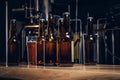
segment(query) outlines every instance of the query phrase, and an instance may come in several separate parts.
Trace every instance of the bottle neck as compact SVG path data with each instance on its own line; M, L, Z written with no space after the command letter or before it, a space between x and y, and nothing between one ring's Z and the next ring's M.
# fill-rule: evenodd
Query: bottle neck
M39 24L39 37L40 37L44 36L44 32L45 22L44 24L45 20L44 19L40 19Z
M67 33L65 32L70 32L70 13L69 12L65 12L63 15L63 24L64 32Z
M16 26L16 21L12 21L11 23L10 30L10 37L12 37L16 36L16 31L17 33Z
M63 24L62 29L63 33L70 32L70 19L65 17L63 20Z
M49 16L48 23L48 35L55 33L54 32L54 28L53 17L51 16Z
M50 13L48 20L48 39L49 41L53 41L54 39L54 24L53 20L54 22L53 17Z
M93 29L93 22L92 18L88 18L87 25L87 34L89 35L93 35L94 34Z
M61 29L61 32L63 39L68 40L71 38L70 31L70 15L66 14L64 15L63 16L63 23L61 27L62 31Z

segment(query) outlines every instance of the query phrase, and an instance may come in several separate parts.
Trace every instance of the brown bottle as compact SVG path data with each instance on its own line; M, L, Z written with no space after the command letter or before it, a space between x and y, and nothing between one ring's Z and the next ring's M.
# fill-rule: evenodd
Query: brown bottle
M95 59L94 61L95 57L95 53L94 48L95 38L93 28L93 17L88 17L87 22L87 26L86 30L87 28L86 32L87 34L85 38L85 64L95 64Z
M44 60L43 51L43 46L44 34L43 27L44 29L44 24L45 20L44 19L40 19L39 28L39 35L37 41L37 64L39 65L43 65L44 63L43 64Z
M19 44L16 34L17 34L16 31L16 20L14 19L12 20L11 21L10 32L10 34L11 32L10 37L8 41L8 65L15 65L19 63Z
M71 64L72 60L71 59L71 41L70 28L70 14L67 12L66 11L63 15L63 23L61 27L60 28L60 38L61 36L60 45L60 55L59 53L60 59L60 64Z
M55 65L56 61L56 41L54 35L54 28L53 21L53 17L50 13L48 20L48 35L46 39L46 50L45 48L46 52L45 57L46 66L47 64L50 65Z

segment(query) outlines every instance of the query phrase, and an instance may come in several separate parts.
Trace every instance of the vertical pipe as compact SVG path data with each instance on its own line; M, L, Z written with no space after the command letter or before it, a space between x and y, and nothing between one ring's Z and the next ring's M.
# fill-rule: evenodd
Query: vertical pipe
M8 67L8 1L7 0L5 1L6 9L6 67Z
M33 23L33 19L32 8L32 1L30 0L29 4L30 6L30 11L29 16L30 14L29 18L30 16L30 23Z
M71 61L73 64L74 60L74 41L71 41Z
M27 51L27 55L28 67L29 68L30 63L29 58L29 54L28 43L28 37L26 37L26 43Z
M28 44L27 47L27 55L28 65L28 69L30 64L29 61L29 55Z
M82 28L82 22L80 18L80 40L79 49L80 47L79 56L79 63L82 63L82 47L83 49L82 45L83 41Z
M35 44L36 50L35 49L36 59L36 69L37 67L37 40L36 40ZM37 39L37 37L35 38Z
M28 15L27 8L27 3L25 3L25 18L29 17L26 15Z
M48 20L48 13L49 13L48 9L49 5L48 0L44 0L45 12L47 22Z
M114 41L114 31L112 31L112 61L114 66L114 59L115 51L114 48L115 50L114 46L115 48Z
M24 57L24 56L25 44L24 46L25 40L24 42L25 38L25 30L23 28L22 33L22 61Z
M97 31L97 64L99 64L99 32ZM99 18L97 21L97 30L100 30L99 29Z
M68 10L69 14L71 14L70 11L70 5L68 5ZM69 23L69 30L71 33L71 27Z
M100 55L99 50L99 39L100 35L99 37L99 31L97 31L97 64L99 64L100 63L99 58L99 53ZM99 30L99 27L100 21L105 20L107 19L105 18L99 18L97 21L97 30Z
M68 5L68 11L70 14L70 5Z
M45 38L43 41L43 55L44 67L44 69L46 64L44 63L46 62L45 59Z
M59 58L58 60L59 48L59 42L57 38L56 47L56 62L58 67L58 62Z
M32 6L31 0L30 1L29 3L30 7L30 18L32 14L32 8L31 10Z
M48 0L44 0L43 4L44 2L45 11L44 9L46 20L47 22L48 20L48 15L49 17L48 13L48 9L49 5L48 7L49 3L48 5ZM47 25L47 36L48 34L48 26L49 22Z
M60 18L57 23L58 23L58 30L57 35L58 33L57 38L58 36L57 42L57 46L56 44L57 50L56 49L57 53L56 52L57 56L56 54L57 60L56 58L57 62L56 60L57 64L58 67L59 62L59 37L60 37L59 33L60 21L59 23Z
M82 20L81 19L77 19L78 22L79 20L80 24L79 23L80 31L80 38L79 51L79 63L83 63L82 62L83 53L82 55L83 48L83 39L82 26ZM77 20L75 19L71 19L71 21L75 21Z
M108 52L106 40L106 34L105 36L106 31L103 32L104 38L105 50L105 63L107 63L107 57L108 59L107 54L108 56L107 52Z
M75 31L77 34L77 23L78 11L78 0L76 0L76 20Z
M75 20L76 18L75 23L75 34L77 35L77 25L78 27L77 23L78 24L77 18L78 20L77 16L78 18L78 0L76 0L76 11ZM76 36L75 39L77 40L78 37ZM79 55L78 53L77 55ZM78 45L77 44L77 46L78 46Z
M71 62L74 63L74 41L71 41ZM70 10L70 5L68 5L68 11L71 15ZM71 31L71 26L70 29L69 31Z
M82 37L83 39L83 64L85 64L85 38L84 40L85 36L85 32Z
M35 9L38 13L39 9L39 0L34 0L35 5L34 3L35 7Z

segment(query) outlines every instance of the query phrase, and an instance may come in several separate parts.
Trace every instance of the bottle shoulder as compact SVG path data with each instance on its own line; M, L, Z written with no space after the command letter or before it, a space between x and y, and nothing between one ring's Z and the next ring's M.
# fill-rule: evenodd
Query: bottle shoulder
M8 39L8 43L19 43L18 39L16 37L12 37Z

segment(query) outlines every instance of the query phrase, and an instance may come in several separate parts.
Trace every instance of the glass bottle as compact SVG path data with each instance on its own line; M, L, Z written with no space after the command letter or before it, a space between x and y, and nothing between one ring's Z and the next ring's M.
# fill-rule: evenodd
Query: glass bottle
M59 53L60 57L60 64L71 64L72 60L71 59L71 40L70 27L70 13L69 12L65 12L63 15L63 22L61 27L60 28L60 40L61 38L60 43L60 55Z
M15 63L15 65L19 63L19 42L17 38L17 34L16 25L16 20L14 19L12 19L10 23L10 33L8 43L8 65L14 65Z
M43 64L44 60L43 51L43 46L44 34L44 29L43 31L44 27L45 22L44 24L45 20L44 19L40 19L39 26L39 33L37 41L37 64L39 65L43 65L44 63Z
M38 36L38 28L39 28L39 26L38 23L35 24L36 23L30 22L28 23L28 25L25 25L24 31L25 31L25 35L23 35L25 37L23 39L24 42L23 43L25 42L27 46L26 46L25 52L27 52L27 55L25 55L27 57L27 62L28 62L28 64L33 64L34 65L37 64L37 36ZM25 44L22 44L25 45ZM24 39L25 38L25 39ZM24 40L25 40L25 41Z
M89 17L88 15L87 22L87 26L86 30L87 28L86 32L87 34L85 38L85 64L95 64L95 37L94 32L93 28L94 30L93 25L93 17Z
M56 42L54 34L54 27L53 22L53 18L52 14L49 14L48 21L48 36L46 38L46 50L45 48L46 52L45 57L46 64L51 65L57 65L55 64L56 62Z

